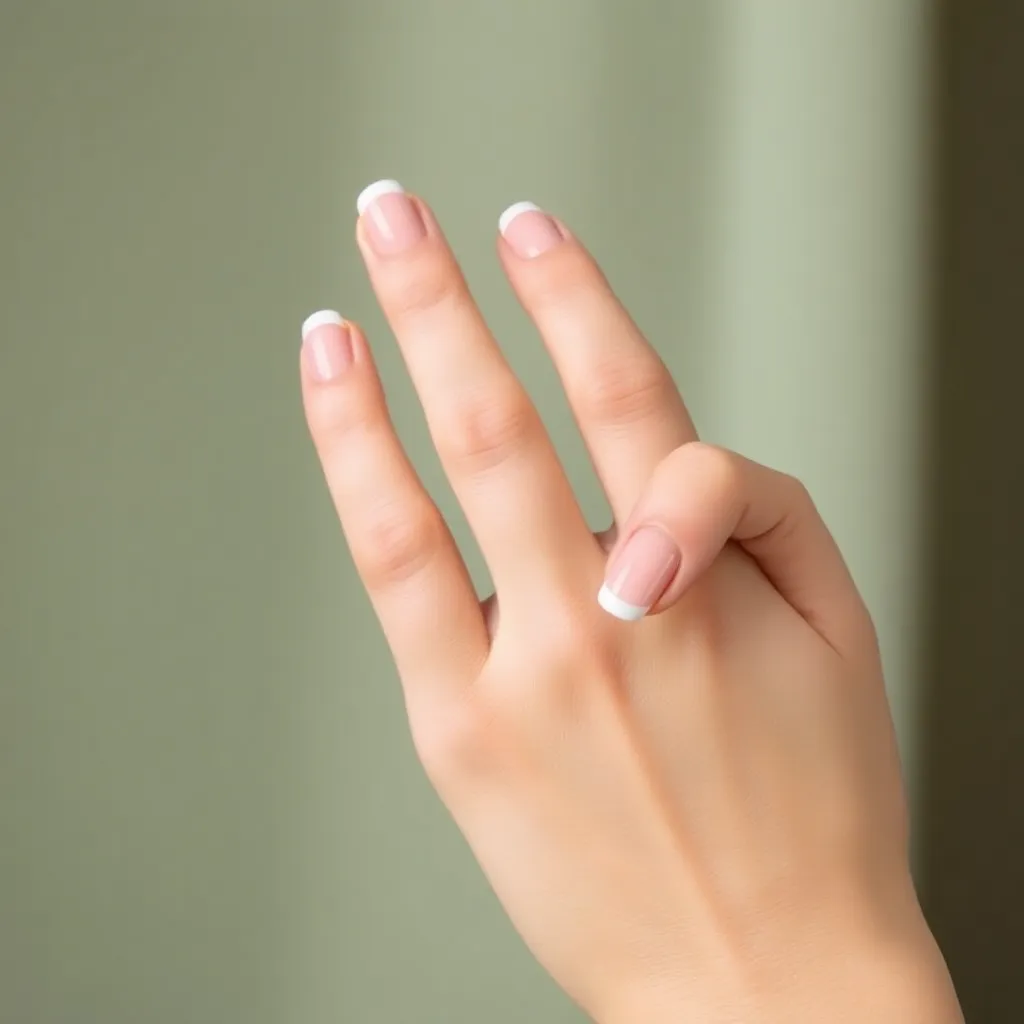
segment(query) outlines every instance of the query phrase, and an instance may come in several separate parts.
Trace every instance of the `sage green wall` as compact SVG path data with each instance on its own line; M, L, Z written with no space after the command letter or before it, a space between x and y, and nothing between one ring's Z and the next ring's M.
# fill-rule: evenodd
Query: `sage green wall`
M708 436L807 477L879 615L906 750L912 755L918 436L924 5L916 2L623 2L575 0L242 3L8 0L0 12L0 464L3 468L0 613L0 1019L11 1024L322 1024L340 1021L577 1021L578 1015L521 947L414 762L389 661L340 540L301 421L296 381L297 328L307 311L332 304L369 328L407 446L453 516L414 402L351 245L354 194L371 179L396 176L433 201L511 358L537 397L596 525L605 515L552 372L501 279L492 250L497 214L525 197L559 211L590 244L676 374Z

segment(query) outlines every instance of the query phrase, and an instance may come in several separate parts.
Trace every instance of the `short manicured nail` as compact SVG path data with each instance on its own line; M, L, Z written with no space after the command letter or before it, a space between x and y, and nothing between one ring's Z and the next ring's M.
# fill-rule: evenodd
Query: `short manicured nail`
M534 204L529 202L519 202L508 208L499 218L499 231L516 254L522 258L533 258L538 256L564 241L564 237L560 229L550 216Z
M642 618L664 592L679 568L681 557L678 545L659 527L648 526L638 529L615 556L610 564L598 596L600 606L617 618L632 622Z
M357 209L360 216L364 218L367 236L374 250L381 255L396 254L410 247L425 236L426 231L422 218L416 205L396 180L381 180L366 187L357 198Z
M317 379L325 383L335 379L352 363L353 355L351 336L348 326L340 314L332 310L322 310L307 317L302 326L301 334L309 365Z

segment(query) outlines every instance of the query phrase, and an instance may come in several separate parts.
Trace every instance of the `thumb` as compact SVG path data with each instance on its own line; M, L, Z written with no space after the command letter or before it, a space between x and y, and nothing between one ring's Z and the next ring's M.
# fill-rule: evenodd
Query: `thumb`
M828 641L838 648L851 633L851 624L865 622L867 613L836 544L803 485L794 478L748 460L736 454L695 441L676 449L658 465L648 486L618 536L610 555L598 601L607 612L630 621L668 609L705 572L730 540L744 548L783 597Z

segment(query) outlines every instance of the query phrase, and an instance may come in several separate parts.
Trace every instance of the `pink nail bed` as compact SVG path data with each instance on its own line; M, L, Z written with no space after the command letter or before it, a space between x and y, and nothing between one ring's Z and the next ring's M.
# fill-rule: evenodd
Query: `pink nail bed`
M552 218L533 203L519 202L508 208L499 219L499 231L516 254L522 258L531 259L548 251L564 241L563 234Z
M363 219L368 240L375 251L380 255L394 255L409 248L426 235L426 228L416 204L397 181L386 179L372 184L362 191L357 199L357 212Z
M318 380L325 383L337 378L353 361L352 343L348 326L340 314L332 310L322 310L307 317L302 326L301 335L309 366Z
M669 535L656 526L644 526L635 532L609 565L605 579L597 599L605 610L618 618L630 621L642 618L661 596L674 577L680 565L681 555L678 547Z

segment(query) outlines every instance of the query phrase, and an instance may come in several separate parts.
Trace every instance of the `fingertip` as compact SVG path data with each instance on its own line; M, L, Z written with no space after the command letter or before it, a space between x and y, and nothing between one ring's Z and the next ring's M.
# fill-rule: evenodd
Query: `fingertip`
M324 309L315 312L306 317L302 324L300 335L303 341L315 330L321 326L330 325L342 327L347 323L338 311L330 309Z
M505 236L507 230L514 220L522 214L530 212L543 212L540 207L533 203L528 201L522 201L514 203L510 206L500 215L498 224L500 235Z
M378 198L388 194L405 194L406 190L399 182L393 179L381 179L366 186L359 194L356 201L357 212L360 217Z
M309 315L302 324L301 361L305 368L307 379L320 384L333 383L351 368L355 360L354 333L353 326L335 310L325 309Z
M616 618L628 622L637 621L643 618L648 612L648 607L633 605L623 600L616 595L607 584L603 584L598 593L598 604L607 612Z

